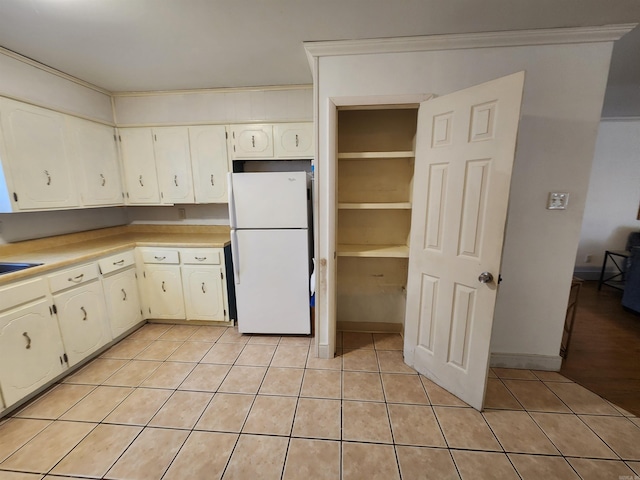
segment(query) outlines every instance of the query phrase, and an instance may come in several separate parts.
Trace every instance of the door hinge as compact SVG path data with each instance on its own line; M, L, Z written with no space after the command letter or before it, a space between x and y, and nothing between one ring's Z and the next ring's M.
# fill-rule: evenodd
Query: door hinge
M53 316L53 311L51 306L49 307L50 315Z
M224 279L223 273L221 271L220 274L221 279Z
M503 279L501 273L500 275L499 273L498 278L497 284L500 284L501 283Z
M57 314L58 312L57 313L57 308L55 304L53 304L52 307L53 313Z

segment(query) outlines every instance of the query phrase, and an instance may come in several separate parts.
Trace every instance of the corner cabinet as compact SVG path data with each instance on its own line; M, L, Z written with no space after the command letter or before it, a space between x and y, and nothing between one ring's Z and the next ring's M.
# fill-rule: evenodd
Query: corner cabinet
M64 115L42 108L0 97L0 123L2 130L4 148L1 152L3 165L7 179L8 193L13 201L13 209L22 211L72 208L79 206L77 191L73 178L72 161Z
M115 339L129 331L143 320L136 269L135 255L133 250L130 250L101 259L98 262L102 276L102 280L112 337Z
M124 201L123 189L115 131L113 127L69 116L68 121L73 161L78 176L76 182L79 187L80 200L83 206L103 206L122 205Z
M154 154L153 134L150 128L124 128L119 130L118 137L121 143L121 153L124 172L124 181L126 192L126 203L134 205L139 204L160 204L160 194Z
M42 277L14 284L0 289L0 348L3 360L0 364L0 388L5 407L9 407L55 378L67 369L64 349L57 322L48 293L46 280Z

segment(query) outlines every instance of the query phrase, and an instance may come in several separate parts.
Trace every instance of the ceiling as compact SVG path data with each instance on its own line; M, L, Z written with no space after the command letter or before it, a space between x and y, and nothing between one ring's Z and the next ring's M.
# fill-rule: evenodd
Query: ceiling
M0 46L113 92L304 84L311 83L311 76L302 41L353 39L597 25L640 22L640 0L254 0L0 0ZM607 116L640 116L640 26L616 43L603 114Z

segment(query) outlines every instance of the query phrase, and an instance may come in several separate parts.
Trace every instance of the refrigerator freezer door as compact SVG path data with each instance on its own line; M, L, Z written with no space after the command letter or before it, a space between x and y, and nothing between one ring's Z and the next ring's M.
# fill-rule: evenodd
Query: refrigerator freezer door
M233 254L237 308L238 330L242 333L285 334L310 334L310 324L308 252L308 232L302 228L292 230L240 230L232 232L235 242Z
M232 228L243 229L251 229L308 228L307 209L307 181L305 172L263 172L259 173L239 173L229 174L230 214L230 220Z

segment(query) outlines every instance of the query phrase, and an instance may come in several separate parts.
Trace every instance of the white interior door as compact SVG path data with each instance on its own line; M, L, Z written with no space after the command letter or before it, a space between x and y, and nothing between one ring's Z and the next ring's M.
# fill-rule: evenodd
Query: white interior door
M405 360L421 373L477 409L482 409L486 385L492 324L500 265L512 167L514 158L524 79L524 71L425 102L419 108L413 196L404 350Z

